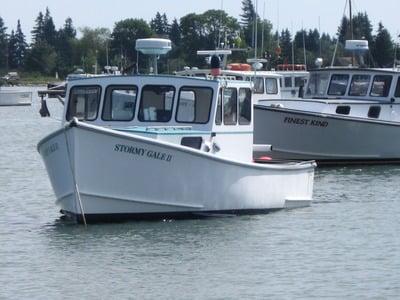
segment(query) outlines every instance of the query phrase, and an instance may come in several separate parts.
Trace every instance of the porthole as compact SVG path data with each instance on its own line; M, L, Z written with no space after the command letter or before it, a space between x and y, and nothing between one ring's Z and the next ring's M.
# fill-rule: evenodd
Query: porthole
M380 113L381 109L381 107L379 106L371 106L369 109L368 113L368 117L371 118L379 118Z
M350 111L350 106L338 106L336 109L336 113L339 114L345 115L349 115Z

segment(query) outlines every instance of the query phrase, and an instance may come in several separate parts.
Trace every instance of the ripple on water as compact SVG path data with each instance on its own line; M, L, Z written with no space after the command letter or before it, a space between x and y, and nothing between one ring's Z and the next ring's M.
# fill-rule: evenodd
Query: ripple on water
M318 169L315 176L314 202L310 208L273 213L264 215L177 221L141 222L89 225L87 229L61 220L44 167L36 150L36 143L46 134L59 127L59 123L51 119L41 119L37 113L38 103L31 107L0 108L1 145L0 150L0 258L0 298L138 298L207 299L326 298L396 298L400 293L400 243L399 166L347 167ZM55 116L60 115L61 109L54 106L51 110L56 110Z

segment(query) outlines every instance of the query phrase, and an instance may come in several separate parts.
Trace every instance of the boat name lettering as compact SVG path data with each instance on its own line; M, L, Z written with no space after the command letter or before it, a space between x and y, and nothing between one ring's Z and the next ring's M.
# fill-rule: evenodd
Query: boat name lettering
M326 121L315 120L311 119L299 118L285 117L284 122L284 123L309 126L323 127L327 127L329 123Z
M46 157L55 152L59 149L57 141L56 143L51 144L44 148L43 152L43 156Z
M164 161L169 162L172 160L172 155L165 153L152 150L139 147L131 146L120 144L116 144L113 151L127 153L134 155L160 160Z

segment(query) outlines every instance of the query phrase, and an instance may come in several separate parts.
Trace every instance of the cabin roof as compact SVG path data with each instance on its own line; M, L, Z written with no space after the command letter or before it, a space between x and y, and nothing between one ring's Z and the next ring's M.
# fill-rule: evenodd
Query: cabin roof
M362 73L382 73L391 74L393 75L400 74L400 70L396 68L397 69L389 68L368 68L348 67L328 67L326 68L316 69L310 70L311 73L320 72L338 72L355 73L353 72Z
M222 72L223 74L232 75L253 76L267 77L276 78L280 78L283 76L274 71L247 71L229 70L223 70Z

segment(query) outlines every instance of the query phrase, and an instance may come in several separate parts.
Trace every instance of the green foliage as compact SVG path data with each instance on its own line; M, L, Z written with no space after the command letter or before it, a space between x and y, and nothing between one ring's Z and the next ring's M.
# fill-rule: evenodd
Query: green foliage
M372 50L373 57L375 61L379 67L389 67L393 65L394 55L394 44L392 40L391 36L387 29L383 27L381 21L378 26L378 30L377 34L374 39Z
M8 67L11 69L21 69L24 65L26 53L26 49L27 45L25 41L25 37L23 33L22 33L20 21L19 19L17 22L17 27L16 31L12 30L11 34L8 41Z
M111 34L110 30L106 28L99 28L93 29L86 27L80 29L82 35L81 39L77 40L73 45L75 46L75 59L74 61L76 66L82 68L86 72L90 73L94 73L97 65L97 71L101 70L100 66L105 66L107 59L107 49L109 46L109 41Z
M72 18L67 18L63 27L57 32L56 36L55 45L55 49L57 54L56 65L56 70L60 76L65 76L72 72L74 68L74 58L76 50L76 46L77 42L76 37L76 30L73 25Z
M186 65L201 67L207 66L204 57L197 56L196 51L220 48L241 48L249 51L234 51L230 61L244 62L246 58L254 56L255 36L254 38L255 19L258 27L257 42L257 55L269 59L268 67L273 68L278 63L292 63L292 45L294 49L294 60L296 64L304 62L303 42L308 67L314 67L314 62L317 57L323 57L326 64L330 64L335 47L336 39L315 29L291 32L287 29L274 33L272 25L268 20L262 20L255 12L255 8L252 0L242 0L242 13L239 21L221 10L209 10L201 14L191 13L184 16L179 20L175 19L170 23L165 13L157 12L155 16L149 23L141 19L127 19L117 22L111 32L105 28L81 28L79 38L71 18L67 18L62 28L56 29L49 8L44 12L39 12L32 30L32 41L28 48L18 20L17 28L7 35L7 28L0 16L0 69L12 68L50 76L56 73L65 76L80 67L86 72L95 72L96 66L99 73L106 64L117 65L128 73L139 65L142 71L147 70L148 58L135 52L136 39L152 37L169 37L173 44L173 50L166 56L162 56L159 61L159 72L171 72L182 69ZM389 33L380 22L376 36L372 35L373 29L367 13L360 13L353 17L353 29L354 39L365 39L369 41L372 55L375 59L376 66L388 66L393 64L393 42ZM349 19L344 16L338 29L339 46L337 52L337 57L349 55L344 51L344 41L351 38ZM337 62L346 62L346 59L337 58Z
M254 22L255 18L257 17L257 21L259 20L258 16L256 16L255 8L253 4L252 0L242 0L242 12L244 12L240 15L241 19L241 24L246 44L252 47L254 46L254 27L255 29Z
M345 17L342 18L341 24L338 30L339 40L343 45L345 42L345 40L356 39L364 39L369 41L370 44L373 40L372 33L373 28L368 16L366 12L364 13L359 13L353 17L353 32L350 31L350 25L349 18Z
M202 66L205 62L203 57L199 57L195 54L197 50L208 50L218 48L222 46L226 48L236 47L237 40L240 35L240 26L236 19L227 15L226 12L219 10L209 10L201 14L189 14L181 18L180 24L182 35L182 48L184 60L190 65Z
M156 35L160 37L167 37L170 31L170 25L169 25L167 17L165 13L162 15L158 12L157 11L155 18L151 20L150 25L151 29Z
M33 72L39 72L42 74L51 75L55 71L56 65L56 53L53 47L49 46L45 41L41 41L36 43L27 56L26 63L26 70Z
M8 66L8 43L7 26L6 28L3 20L0 16L0 69L6 69Z
M119 62L120 66L125 69L128 68L132 68L132 65L136 63L137 53L135 49L136 40L142 38L147 38L152 36L152 31L150 27L147 22L142 19L126 19L116 23L114 27L113 31L111 35L111 50L114 62ZM148 61L144 57L140 57L139 64L141 67Z

